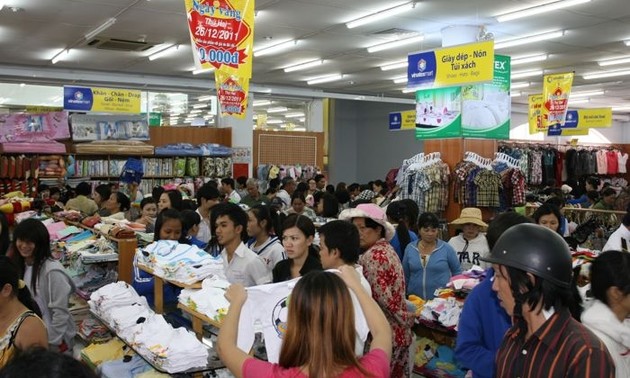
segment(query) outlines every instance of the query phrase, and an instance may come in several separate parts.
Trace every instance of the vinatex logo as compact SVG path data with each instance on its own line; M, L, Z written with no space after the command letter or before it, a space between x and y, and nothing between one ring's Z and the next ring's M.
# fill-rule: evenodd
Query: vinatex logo
M424 52L415 54L409 55L408 60L408 87L430 85L434 81L436 69L436 60L434 52Z

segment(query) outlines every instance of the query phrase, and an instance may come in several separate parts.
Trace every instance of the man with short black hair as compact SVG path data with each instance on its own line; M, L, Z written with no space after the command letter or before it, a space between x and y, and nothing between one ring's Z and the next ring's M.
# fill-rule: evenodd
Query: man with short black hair
M217 188L206 183L199 188L196 197L198 206L196 212L201 216L201 222L199 225L199 230L196 236L196 238L207 244L211 238L210 215L211 210L216 204L220 203L220 193Z
M221 180L222 188L223 193L226 195L226 199L228 202L237 204L241 202L241 197L235 189L235 183L234 179L230 178L225 178Z
M320 191L324 191L326 187L326 179L324 175L322 174L318 174L314 176L314 179L316 183L317 190Z

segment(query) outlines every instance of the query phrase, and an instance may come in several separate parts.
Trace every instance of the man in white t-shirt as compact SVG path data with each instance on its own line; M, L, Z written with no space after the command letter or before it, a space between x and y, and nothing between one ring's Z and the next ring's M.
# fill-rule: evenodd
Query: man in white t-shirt
M630 252L630 211L622 218L622 223L617 230L616 230L611 234L606 243L602 249L602 252L612 250L623 251Z
M235 189L235 183L234 179L230 178L225 178L221 180L222 188L223 193L225 193L227 201L231 203L237 204L241 202L241 197Z
M198 189L196 198L197 198L198 207L196 211L201 216L201 222L199 225L199 230L196 236L196 238L205 243L208 243L212 237L210 223L210 209L220 202L220 194L218 189L214 186L208 183L206 183Z
M285 177L282 181L282 187L275 196L282 199L283 204L283 208L286 209L291 206L291 197L296 188L296 183L294 179L290 177Z
M237 204L229 203L225 206L221 206L217 215L216 226L216 238L218 243L224 247L221 253L223 259L226 278L231 283L239 283L246 287L264 284L271 282L272 277L270 272L261 258L245 246L243 242L247 237L246 229L247 223L247 214Z

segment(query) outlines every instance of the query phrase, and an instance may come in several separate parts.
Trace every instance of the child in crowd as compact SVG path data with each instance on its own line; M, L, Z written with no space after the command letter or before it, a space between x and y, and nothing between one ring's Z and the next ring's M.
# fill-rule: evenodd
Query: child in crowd
M140 217L135 221L138 223L144 224L148 233L154 232L155 228L155 224L157 215L157 205L155 199L151 197L146 197L141 201L140 206Z
M47 328L49 349L54 351L65 352L72 349L76 328L73 318L69 311L69 297L75 290L74 284L59 261L53 259L50 247L50 237L48 231L42 222L36 219L30 218L19 223L14 230L13 239L13 247L15 252L12 257L13 261L20 271L21 278L32 294L42 313L42 318Z
M183 230L182 235L181 241L184 243L194 245L202 249L204 249L207 245L207 244L196 238L200 225L201 221L201 217L196 211L187 209L182 211Z

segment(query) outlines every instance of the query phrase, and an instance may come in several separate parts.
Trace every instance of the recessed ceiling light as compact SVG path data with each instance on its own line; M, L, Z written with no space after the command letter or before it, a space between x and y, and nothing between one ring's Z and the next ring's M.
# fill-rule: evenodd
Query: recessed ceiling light
M495 18L499 22L503 22L512 20L531 16L556 10L573 6L592 1L590 0L561 0L559 1L555 1L541 5L532 6L520 10L499 15Z

